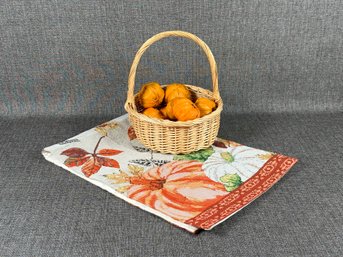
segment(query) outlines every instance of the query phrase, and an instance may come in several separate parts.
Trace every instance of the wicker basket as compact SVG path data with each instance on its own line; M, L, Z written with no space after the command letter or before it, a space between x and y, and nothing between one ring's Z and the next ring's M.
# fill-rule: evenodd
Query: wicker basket
M193 152L210 146L214 141L218 133L220 122L220 115L223 105L218 88L218 80L216 63L212 53L208 46L198 37L190 33L182 31L167 31L155 35L146 41L140 48L136 54L131 67L128 80L128 89L127 100L125 104L125 108L129 115L129 119L140 142L150 149L164 153L169 153L176 154ZM212 80L213 92L195 86L185 85L195 93L197 97L206 97L215 101L217 105L216 110L209 114L197 119L183 122L157 119L148 117L138 112L135 103L135 98L134 91L136 71L140 59L149 46L161 39L168 37L184 37L192 40L202 48L206 55L210 65Z

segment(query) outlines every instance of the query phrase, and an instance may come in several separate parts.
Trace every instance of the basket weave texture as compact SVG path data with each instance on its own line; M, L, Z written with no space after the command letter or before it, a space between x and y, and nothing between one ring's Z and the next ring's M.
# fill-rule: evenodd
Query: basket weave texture
M152 150L164 153L179 154L183 154L188 153L209 147L214 141L218 133L220 122L220 114L223 108L222 100L219 93L218 84L217 66L212 53L208 46L198 37L190 33L182 31L167 31L155 35L146 41L140 48L136 54L131 67L128 80L128 89L127 100L125 104L125 108L129 115L129 119L131 124L134 129L138 139L141 143ZM135 79L137 67L141 57L148 47L157 41L167 37L181 37L191 39L203 49L209 61L212 79L213 92L196 86L186 85L190 90L194 92L197 97L206 97L215 101L217 106L213 112L200 118L193 120L181 122L151 118L137 111L137 107L134 99L138 96L134 94Z

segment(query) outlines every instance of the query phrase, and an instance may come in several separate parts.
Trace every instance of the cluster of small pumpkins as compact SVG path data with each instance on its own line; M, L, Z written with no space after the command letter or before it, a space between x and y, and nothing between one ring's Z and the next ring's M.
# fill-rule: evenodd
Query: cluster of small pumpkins
M142 107L142 113L151 118L166 119L174 121L184 121L193 120L197 118L202 117L212 112L216 108L216 104L213 100L203 97L196 98L193 92L183 84L176 83L167 85L166 87L162 88L160 84L156 82L150 82L145 84L144 84L137 95L138 105Z

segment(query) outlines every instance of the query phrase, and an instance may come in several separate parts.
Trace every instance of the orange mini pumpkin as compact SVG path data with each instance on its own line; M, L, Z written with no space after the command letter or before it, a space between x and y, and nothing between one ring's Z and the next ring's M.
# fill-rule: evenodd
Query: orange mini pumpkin
M163 119L164 117L161 112L157 109L151 107L146 109L143 111L143 115L144 114L149 117L154 118Z
M200 111L200 117L202 117L212 112L215 107L216 107L216 103L213 101L207 98L206 98L201 97L197 99L195 103L198 108Z
M175 98L180 97L191 99L191 93L187 87L183 84L181 84L173 83L175 84L171 84L167 85L165 92L165 101L168 102L169 102Z
M138 95L139 102L144 108L155 107L159 106L162 102L164 98L164 91L158 82L150 82L143 85Z
M175 117L178 121L184 121L193 120L200 117L200 112L196 105L190 100L186 98L175 98L169 103L171 104L172 112Z
M173 113L172 106L172 102L169 102L166 106L160 109L161 112L165 118L167 118L171 120L176 120L175 115Z

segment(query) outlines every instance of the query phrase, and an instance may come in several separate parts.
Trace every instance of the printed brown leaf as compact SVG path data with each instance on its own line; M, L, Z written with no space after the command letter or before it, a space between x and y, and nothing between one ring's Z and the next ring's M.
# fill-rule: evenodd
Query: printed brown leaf
M84 164L90 157L91 156L86 156L78 158L72 157L70 157L65 160L64 163L67 167L71 167L80 166Z
M112 149L102 149L98 151L97 154L105 156L111 156L116 155L122 152L123 151Z
M65 155L69 157L77 158L79 157L83 157L88 154L89 154L88 152L80 148L70 148L66 150L61 153L61 155Z
M93 153L90 153L81 148L75 147L64 150L60 155L65 155L69 157L63 163L68 167L82 166L81 169L85 176L89 177L94 174L98 172L102 166L114 168L120 168L118 161L108 158L102 156L110 156L116 155L122 153L122 151L113 149L102 149L97 152L98 147L101 141L105 136L99 138L98 142L95 146ZM118 126L114 122L112 127ZM103 155L99 157L98 155Z
M213 145L217 147L223 148L227 148L227 144L226 146L225 143L221 141L215 140L217 141L214 141Z
M130 141L136 138L137 138L137 137L134 130L132 126L131 125L128 129L128 136L130 140Z
M98 172L102 165L98 162L97 158L95 158L93 157L86 161L84 165L82 167L81 171L88 177Z
M120 167L119 163L115 160L109 158L101 157L97 157L97 161L103 166L115 168L119 168Z

